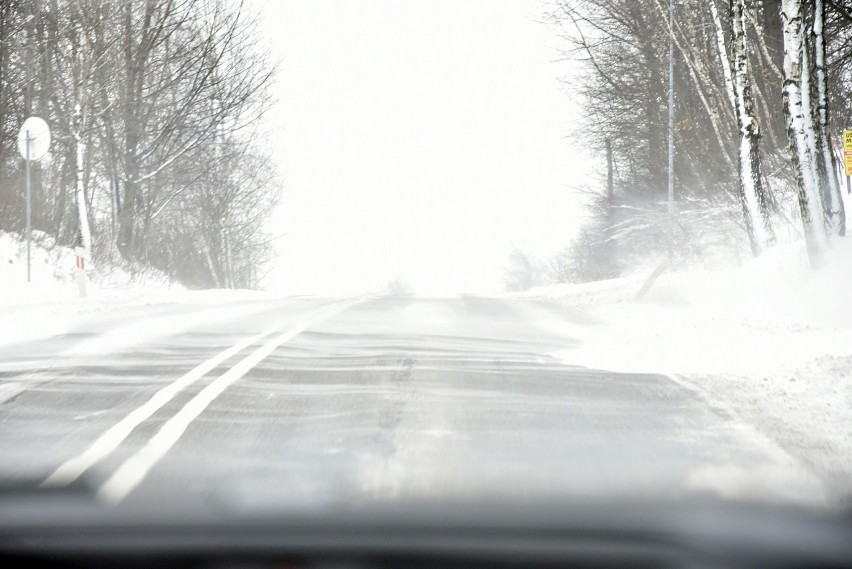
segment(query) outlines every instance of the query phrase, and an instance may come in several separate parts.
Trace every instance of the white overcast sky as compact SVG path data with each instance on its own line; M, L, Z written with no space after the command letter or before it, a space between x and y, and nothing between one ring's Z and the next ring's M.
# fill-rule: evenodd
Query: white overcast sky
M396 275L420 293L501 291L504 268L512 246L545 258L570 242L583 213L576 187L589 179L589 161L567 137L575 126L576 112L560 80L569 70L558 58L556 34L540 21L545 10L540 0L256 0L274 56L282 63L274 92L280 102L268 118L270 143L284 177L285 190L273 231L287 234L277 242L280 255L269 279L269 289L283 293L337 293L380 290Z

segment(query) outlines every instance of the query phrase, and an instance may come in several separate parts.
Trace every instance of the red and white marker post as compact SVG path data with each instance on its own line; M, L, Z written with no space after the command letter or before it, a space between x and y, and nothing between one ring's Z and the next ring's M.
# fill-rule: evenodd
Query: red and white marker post
M85 248L79 247L75 249L76 258L77 280L78 284L79 296L84 299L87 296L86 285L85 262L86 264Z

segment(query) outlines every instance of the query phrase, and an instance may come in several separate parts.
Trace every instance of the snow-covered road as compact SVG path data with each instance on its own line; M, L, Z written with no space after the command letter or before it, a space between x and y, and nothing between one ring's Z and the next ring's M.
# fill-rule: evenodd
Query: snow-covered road
M0 377L5 391L0 408L0 474L35 483L69 484L79 476L106 500L136 502L172 495L248 500L376 499L432 496L550 498L584 496L678 497L709 494L742 499L829 503L837 499L819 472L738 413L709 401L691 382L661 374L606 371L571 361L567 353L583 345L579 332L590 323L556 300L467 296L436 298L380 296L351 299L303 298L245 298L192 304L186 299L94 319L57 336L13 344L0 350Z

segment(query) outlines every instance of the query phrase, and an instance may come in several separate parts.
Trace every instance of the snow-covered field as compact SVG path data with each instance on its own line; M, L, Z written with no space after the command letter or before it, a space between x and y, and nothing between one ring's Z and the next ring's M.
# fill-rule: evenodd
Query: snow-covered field
M575 347L554 354L570 363L617 371L664 373L700 391L721 412L737 414L774 439L821 474L834 489L852 499L852 247L850 243L836 244L827 267L815 272L809 269L804 251L797 245L779 247L737 269L664 272L641 301L632 300L644 280L641 276L581 285L559 285L529 290L523 296L554 298L589 325L562 330L580 340Z

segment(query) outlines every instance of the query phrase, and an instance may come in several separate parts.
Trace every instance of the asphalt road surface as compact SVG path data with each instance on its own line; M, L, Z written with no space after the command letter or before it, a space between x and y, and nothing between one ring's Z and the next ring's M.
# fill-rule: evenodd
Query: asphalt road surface
M771 440L726 410L711 407L686 380L658 375L622 374L580 367L553 356L578 341L559 329L580 317L548 301L468 296L440 299L376 296L350 299L304 298L245 302L219 307L184 305L158 306L92 322L71 334L0 349L0 479L57 487L85 483L105 501L129 503L168 498L270 502L450 497L542 499L593 495L646 497L709 494L740 498L814 502L825 499L819 480Z

